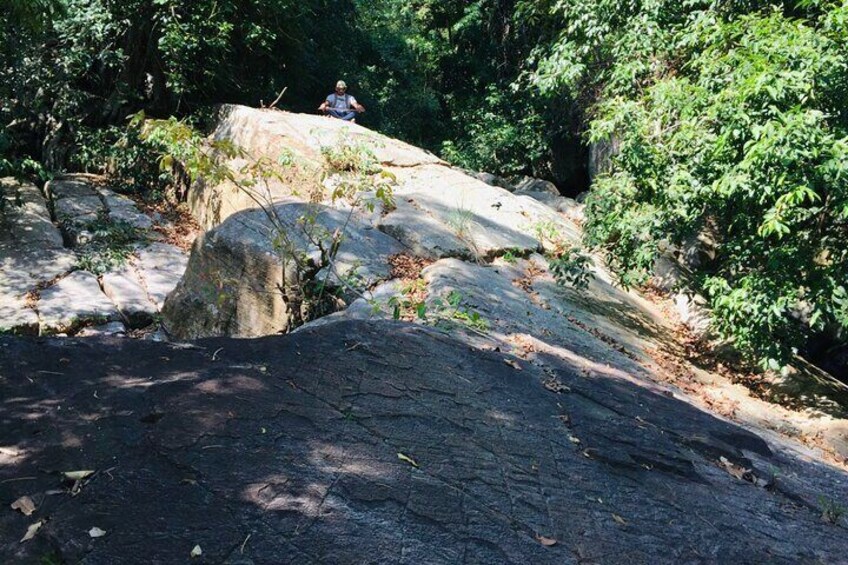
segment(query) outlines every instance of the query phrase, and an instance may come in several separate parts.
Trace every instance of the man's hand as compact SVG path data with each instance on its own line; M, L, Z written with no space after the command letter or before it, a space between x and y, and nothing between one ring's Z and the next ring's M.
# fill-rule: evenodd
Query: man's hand
M327 111L328 104L325 102L318 107L318 111Z

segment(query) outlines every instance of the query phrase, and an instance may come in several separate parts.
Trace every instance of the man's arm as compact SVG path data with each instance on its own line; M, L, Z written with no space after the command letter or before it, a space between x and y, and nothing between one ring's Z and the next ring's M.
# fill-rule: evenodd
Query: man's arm
M360 113L365 112L365 107L358 103L358 102L355 98L351 97L350 102L353 109Z
M328 96L328 98L324 100L320 106L318 108L319 111L326 111L329 107L330 102Z

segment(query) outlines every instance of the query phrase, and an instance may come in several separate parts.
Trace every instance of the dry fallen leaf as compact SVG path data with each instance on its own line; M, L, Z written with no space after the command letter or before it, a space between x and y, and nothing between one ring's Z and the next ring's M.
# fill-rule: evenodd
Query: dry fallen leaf
M520 371L522 370L521 366L515 361L511 359L504 359L504 362L508 365L517 370Z
M536 538L538 542L544 546L549 547L556 545L558 543L556 539L549 538L544 536L536 535Z
M89 531L88 533L91 538L97 538L102 537L106 535L106 531L103 530L97 527L92 527Z
M731 462L722 455L719 460L719 465L723 468L730 474L736 478L740 480L744 480L747 473L749 473L749 470L742 467Z
M76 471L63 472L63 476L66 478L72 480L82 480L94 474L95 470L80 470Z
M200 546L201 545L195 545L190 554L192 558L201 556L202 554L202 550Z
M24 536L20 541L22 543L27 541L33 538L44 523L44 520L39 520L28 527L26 532Z
M612 516L615 521L622 526L627 525L627 521L623 518L617 514L613 513Z
M26 516L30 516L34 512L36 508L35 504L29 496L22 496L10 505L13 510L18 510Z
M397 455L399 459L408 463L412 465L417 468L419 468L419 466L415 460L408 456L402 453L397 453Z

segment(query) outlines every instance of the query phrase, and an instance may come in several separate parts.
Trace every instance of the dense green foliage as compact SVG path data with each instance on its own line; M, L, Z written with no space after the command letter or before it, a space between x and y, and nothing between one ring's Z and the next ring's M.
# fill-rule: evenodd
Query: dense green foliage
M218 102L268 104L285 88L279 107L312 112L338 78L344 78L369 110L363 119L370 126L437 151L466 166L506 174L528 173L568 181L580 176L583 159L564 149L581 150L576 138L579 110L567 99L547 100L526 79L530 55L543 38L553 33L548 19L524 17L522 6L508 0L401 2L397 0L126 0L41 0L34 2L15 1L0 25L2 35L0 99L6 100L0 118L4 126L0 147L9 162L30 157L50 170L91 165L90 156L101 148L91 145L92 132L113 125L123 126L126 117L141 109L155 117L186 116ZM116 143L120 135L100 133L99 141Z
M686 285L710 299L718 332L751 358L775 367L819 337L844 344L848 318L848 257L846 253L848 139L848 4L843 0L241 0L6 0L0 27L0 171L45 175L62 169L107 170L123 180L125 190L161 192L169 180L154 161L161 140L142 139L138 127L126 128L126 117L141 110L154 117L177 116L199 125L211 104L226 102L267 105L285 87L279 107L312 112L338 78L344 78L368 111L362 118L367 125L432 149L458 165L508 176L530 174L556 180L567 194L586 188L589 143L615 148L594 182L588 204L587 241L604 250L625 286L646 281L661 250L711 240Z
M688 12L657 2L643 12L643 29L657 28L639 44L628 26L614 32L603 50L609 58L602 82L604 93L595 107L590 136L596 142L615 139L618 150L609 173L598 178L588 204L588 241L604 248L625 285L646 280L660 251L670 243L684 245L705 234L715 241L707 259L697 266L691 285L710 299L718 333L764 365L776 368L817 333L843 333L848 326L846 291L848 278L848 53L846 46L846 5L810 5L806 19L776 6L744 14L693 4ZM541 75L539 80L575 80L563 72ZM540 68L550 69L563 64L556 56Z

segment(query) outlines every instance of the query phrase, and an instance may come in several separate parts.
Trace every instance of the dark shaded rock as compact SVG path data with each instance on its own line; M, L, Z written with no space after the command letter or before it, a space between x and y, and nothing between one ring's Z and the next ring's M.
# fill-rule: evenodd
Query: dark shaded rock
M477 172L463 171L471 176L491 186L502 188L511 192L515 192L516 187L503 178L494 174L485 172Z
M541 179L525 176L515 184L515 189L516 193L546 193L555 196L560 196L560 191L555 184L549 181Z
M646 385L622 378L586 376L551 358L545 373L516 358L520 372L499 353L474 349L459 336L392 322L339 322L290 335L250 340L213 339L192 344L167 344L112 338L49 340L0 338L0 382L5 394L0 410L0 505L0 562L36 562L44 556L68 563L185 563L194 545L202 546L202 563L358 563L362 562L475 563L646 563L715 562L756 563L839 562L848 550L844 526L822 522L819 498L839 502L848 495L845 473L801 455L786 443L772 443ZM72 487L59 473L83 468L97 473L80 484L77 495L45 493ZM31 495L39 507L30 518L7 509L14 499ZM33 540L18 543L29 524L47 519ZM554 393L542 383L552 375L570 392ZM727 465L745 466L748 478L735 478ZM95 525L108 535L93 540L86 533ZM552 547L543 546L536 536L557 540Z

